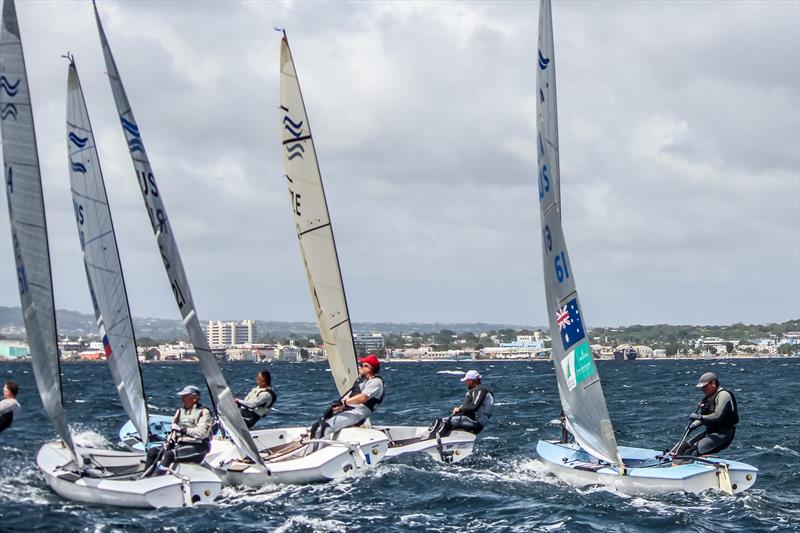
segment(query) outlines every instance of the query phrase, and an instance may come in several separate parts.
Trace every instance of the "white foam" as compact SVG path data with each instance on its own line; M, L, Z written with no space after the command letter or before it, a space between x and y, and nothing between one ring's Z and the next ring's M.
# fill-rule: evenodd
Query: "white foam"
M462 375L466 372L459 370L441 370L436 372L438 374L461 375Z
M346 530L345 524L339 521L330 519L326 520L311 517L304 515L289 517L283 524L274 530L277 533L282 533L299 528L309 528L314 531L345 532Z
M79 425L71 426L71 431L73 435L73 440L76 445L89 448L111 448L112 444L102 435L91 429L85 429Z

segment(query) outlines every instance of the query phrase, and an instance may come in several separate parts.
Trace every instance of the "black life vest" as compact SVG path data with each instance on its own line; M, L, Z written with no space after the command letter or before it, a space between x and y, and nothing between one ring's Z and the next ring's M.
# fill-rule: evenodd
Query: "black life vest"
M377 398L369 398L367 401L363 403L370 411L374 411L377 406L382 403L385 396L385 385L381 396ZM359 378L354 384L345 396L347 397L351 397L362 393L361 384L366 382L369 379ZM377 379L381 380L382 384L386 384L380 375L374 375L371 379ZM348 410L354 408L354 406L348 406Z
M701 403L701 415L708 415L714 412L716 399L720 392L725 391L731 396L732 409L723 413L719 420L712 423L704 423L709 431L724 431L734 428L739 422L739 415L737 402L734 393L727 389L719 388L712 396L705 398Z
M8 412L0 415L0 433L9 427L10 427L13 421L13 412Z

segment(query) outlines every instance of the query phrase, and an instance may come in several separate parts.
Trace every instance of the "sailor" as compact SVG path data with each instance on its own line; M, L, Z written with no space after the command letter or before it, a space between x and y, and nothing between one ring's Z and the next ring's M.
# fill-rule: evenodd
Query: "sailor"
M326 438L342 429L360 424L371 417L377 407L384 399L384 381L378 374L380 370L380 362L376 355L370 353L367 357L358 359L359 365L359 378L352 387L340 400L333 404L320 421L311 426L310 431L311 438Z
M171 425L171 432L166 442L162 448L153 448L148 451L145 475L163 475L173 462L201 463L210 449L210 441L212 429L212 417L211 412L200 404L200 389L192 384L183 388L178 394L182 399L183 407L177 410ZM152 467L158 462L157 469Z
M475 434L480 433L488 422L492 415L494 403L493 393L481 382L481 375L475 370L468 370L460 381L466 383L468 390L464 400L461 405L454 407L451 416L437 420L431 428L429 438L444 437L448 435L454 430L463 430Z
M9 380L5 382L3 389L3 398L0 402L0 432L2 432L12 425L14 413L20 409L20 404L16 399L19 387L16 382Z
M721 387L716 375L710 371L702 375L696 387L702 389L704 397L699 406L700 413L692 413L689 418L693 420L690 426L690 431L704 425L704 432L689 439L679 448L677 455L685 455L698 456L720 452L729 446L735 436L735 427L739 420L739 415L736 400L732 392Z
M256 386L247 394L243 400L236 398L235 400L248 429L252 428L260 419L267 415L277 398L276 394L271 387L271 373L266 370L262 370L257 373L256 380Z

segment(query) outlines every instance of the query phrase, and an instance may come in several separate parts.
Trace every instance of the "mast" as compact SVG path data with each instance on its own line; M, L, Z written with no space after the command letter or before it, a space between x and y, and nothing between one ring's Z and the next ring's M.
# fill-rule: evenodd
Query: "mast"
M123 407L146 446L148 438L148 417L146 399L122 268L106 190L89 116L74 59L69 57L67 89L67 118L66 125L69 171L73 203L82 252L96 320L113 378Z
M61 383L60 360L47 230L41 179L29 88L14 0L4 0L0 33L0 133L2 140L5 185L21 304L37 387L44 409L59 435L69 449L77 467L83 466L83 461L76 449L66 422Z
M313 139L295 67L285 32L281 41L280 75L281 133L285 168L290 200L302 258L320 332L337 389L342 396L351 388L358 376L356 355L350 319L334 235Z
M560 176L554 53L551 4L549 0L541 0L540 7L537 82L537 122L538 176L545 290L552 344L552 358L555 368L562 407L575 440L593 456L613 464L622 464L596 366L593 361L571 266L568 255L561 222Z
M244 456L263 466L263 461L258 453L258 449L243 420L232 393L221 372L219 365L209 347L207 339L201 327L177 245L167 214L166 209L144 146L141 134L131 108L95 5L94 10L108 75L117 110L146 208L168 278L185 327L196 352L211 395L223 424L229 435Z

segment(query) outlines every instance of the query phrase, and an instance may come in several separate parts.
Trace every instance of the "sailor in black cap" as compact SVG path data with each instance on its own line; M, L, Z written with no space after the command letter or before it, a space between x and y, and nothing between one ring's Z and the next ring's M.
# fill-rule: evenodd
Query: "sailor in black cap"
M728 447L734 438L736 425L739 421L739 414L736 400L732 392L721 387L716 375L710 371L702 375L696 387L702 389L704 397L699 406L699 412L692 413L690 417L693 421L690 427L692 431L702 425L706 431L687 440L678 450L677 455L687 455L696 456L717 453Z
M178 394L182 399L183 407L177 410L172 422L170 435L162 448L153 448L148 451L145 476L154 475L161 475L167 472L170 466L176 462L182 462L201 463L210 449L210 443L213 419L209 410L200 404L200 388L190 385L185 387Z

